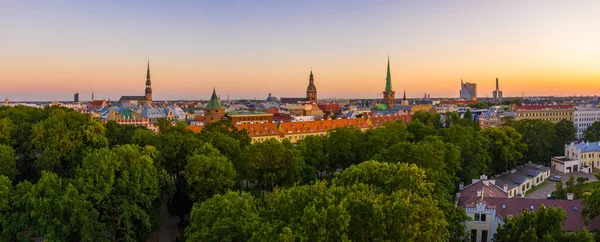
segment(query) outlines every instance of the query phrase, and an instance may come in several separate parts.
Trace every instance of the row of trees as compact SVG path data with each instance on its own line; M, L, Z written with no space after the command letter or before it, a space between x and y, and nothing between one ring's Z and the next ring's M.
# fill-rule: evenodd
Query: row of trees
M127 241L140 240L161 226L160 207L166 206L171 214L180 217L182 228L187 226L186 216L191 213L191 224L186 234L191 238L209 238L196 234L215 221L203 218L208 210L248 214L248 225L241 225L244 240L272 238L301 238L317 221L323 221L323 225L331 226L328 219L346 224L328 238L388 238L395 240L396 222L387 224L389 231L358 237L354 234L362 220L373 222L392 220L376 213L394 213L396 206L407 202L405 196L431 207L432 218L425 227L440 228L438 238L458 240L464 236L465 213L451 202L459 180L467 182L481 174L498 174L524 162L534 146L528 142L536 139L525 139L520 120L509 126L481 130L471 117L461 118L456 115L447 115L443 125L439 115L430 113L416 113L411 123L392 122L364 132L352 126L332 130L325 136L310 136L296 144L273 140L252 144L246 130L237 130L230 122L222 121L207 125L199 135L189 131L184 122L173 126L167 120L158 120L159 134L142 127L121 125L111 122L103 124L84 114L58 107L41 109L15 107L0 109L0 173L3 177L0 198L1 232L6 240L19 240L37 236L61 240L100 240ZM319 197L309 196L320 201L301 200L304 194L316 189L321 192ZM369 214L360 213L358 208L370 204L380 204ZM231 200L237 209L227 208L212 199ZM284 206L294 206L296 214L279 214ZM411 171L410 176L395 177L407 169ZM336 217L321 217L329 211L340 215ZM277 204L293 199L300 201L296 204ZM64 207L51 213L46 214L49 208ZM362 224L365 229L371 231L371 224ZM225 226L211 226L217 229L230 229ZM404 191L386 190L388 186ZM329 226L322 231L334 233ZM226 218L228 214L218 214L218 218ZM331 180L330 185L317 180ZM440 211L443 216L432 216ZM362 163L367 160L380 161ZM359 180L364 176L370 180Z

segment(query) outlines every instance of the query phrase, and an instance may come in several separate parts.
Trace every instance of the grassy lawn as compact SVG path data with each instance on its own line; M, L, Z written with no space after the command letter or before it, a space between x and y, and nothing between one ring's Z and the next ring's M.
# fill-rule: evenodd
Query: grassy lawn
M600 188L600 181L594 181L596 182L592 182L583 184L583 187L584 191L587 190L592 190Z

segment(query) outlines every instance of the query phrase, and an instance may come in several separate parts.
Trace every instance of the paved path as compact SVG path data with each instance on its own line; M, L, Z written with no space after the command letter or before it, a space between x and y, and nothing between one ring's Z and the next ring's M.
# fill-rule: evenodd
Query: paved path
M534 191L525 195L526 198L539 199L547 199L547 194L551 194L555 190L556 182L555 182L548 179L542 184ZM550 178L554 176L560 176L563 183L563 187L566 187L565 182L569 179L571 175L575 177L576 180L579 177L587 177L589 182L597 181L597 178L592 174L588 174L580 172L570 173L567 174L554 171L551 171Z

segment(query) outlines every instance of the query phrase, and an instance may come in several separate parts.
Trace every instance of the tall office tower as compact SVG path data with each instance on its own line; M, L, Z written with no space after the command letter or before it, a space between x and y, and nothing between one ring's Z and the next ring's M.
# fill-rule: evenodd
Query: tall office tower
M476 83L466 82L465 84L461 78L461 84L460 97L461 99L470 100L476 100L477 98L477 85Z

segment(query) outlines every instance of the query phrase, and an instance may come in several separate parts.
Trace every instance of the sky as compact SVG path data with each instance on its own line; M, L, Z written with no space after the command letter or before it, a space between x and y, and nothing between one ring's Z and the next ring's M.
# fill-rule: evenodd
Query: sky
M176 1L0 0L0 96L15 100L72 100L74 92L80 92L80 100L89 100L93 91L96 99L117 99L122 95L143 95L145 87L146 63L150 60L154 100L207 100L215 87L220 97L265 99L270 93L278 97L304 97L310 71L314 73L319 98L377 98L385 87L387 59L389 54L393 86L398 98L405 89L409 98L421 97L427 92L433 97L459 97L460 79L477 83L479 97L492 96L497 76L505 96L538 95L596 95L600 90L600 1L386 1L382 0L344 1L330 0L277 1L265 0Z

